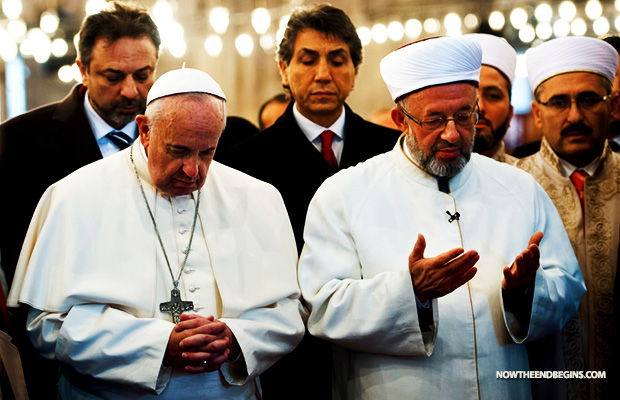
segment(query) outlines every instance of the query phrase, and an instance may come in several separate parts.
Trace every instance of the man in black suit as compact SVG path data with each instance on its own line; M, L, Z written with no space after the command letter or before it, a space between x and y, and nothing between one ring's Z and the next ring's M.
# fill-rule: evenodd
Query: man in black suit
M36 204L46 188L53 183L81 167L118 151L117 139L107 135L113 130L124 133L124 141L133 141L137 136L135 116L144 112L146 96L153 82L159 52L160 38L156 25L144 9L115 2L110 8L85 18L80 29L77 64L80 69L83 83L76 85L63 100L36 109L9 120L0 125L0 181L6 193L0 197L0 206L4 213L0 231L0 248L3 266L10 286L21 246ZM12 194L19 193L18 199Z
M7 281L10 286L21 247L34 210L42 194L48 186L79 168L118 151L133 141L137 136L135 116L144 112L147 94L153 83L161 40L155 24L144 8L114 1L109 8L84 19L79 33L78 56L76 62L81 71L82 83L75 86L63 100L36 109L0 124L0 182L4 190L0 200L0 209L3 213L0 228L0 252ZM22 336L23 343L19 343L31 398L55 398L55 375L43 373L46 361L37 354ZM18 340L25 325L24 316L16 315L13 322Z
M343 10L324 4L298 8L291 16L278 50L278 63L284 87L290 94L292 100L283 115L270 127L230 151L222 162L274 185L282 194L294 231L299 252L303 246L303 228L309 202L323 181L338 171L392 149L396 143L399 132L365 121L344 103L353 88L362 58L362 46L354 26ZM331 398L331 347L325 342L318 342L307 334L301 345L292 353L261 376L265 400L290 397L320 399Z

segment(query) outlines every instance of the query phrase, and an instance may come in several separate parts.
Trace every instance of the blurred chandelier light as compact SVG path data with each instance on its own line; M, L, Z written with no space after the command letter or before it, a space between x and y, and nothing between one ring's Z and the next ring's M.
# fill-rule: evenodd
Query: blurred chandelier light
M58 58L63 57L67 54L68 50L68 45L66 41L61 38L57 38L52 41L52 45L51 50L53 55Z
M515 29L519 29L524 28L528 21L528 16L526 11L522 8L516 8L511 12L510 17L510 21L512 25Z
M605 17L601 17L597 19L596 19L593 24L593 29L596 35L600 36L604 35L608 33L610 29L610 25L608 21Z
M2 0L2 9L4 14L10 19L15 19L19 18L21 14L23 9L21 0Z
M104 0L88 0L87 5L86 3L85 9L86 15L92 15L97 13L101 11L107 7L107 2Z
M490 14L489 19L489 25L492 29L497 31L502 29L503 28L505 24L505 20L504 16L501 12L497 11L494 11Z
M238 52L242 57L247 58L252 54L254 45L253 41L251 36L247 34L241 34L236 38L235 42L235 46Z
M67 65L63 65L58 71L58 76L61 81L65 83L68 83L72 81L74 77L73 72L71 66Z
M0 57L6 62L12 61L17 56L18 50L16 43L13 41L8 32L5 31L0 28Z
M553 31L555 36L558 37L563 37L567 36L570 32L570 23L567 21L563 19L558 19L553 25Z
M422 25L420 21L416 19L410 19L406 22L405 27L405 32L408 38L414 40L416 40L420 35L422 31Z
M563 1L560 5L558 11L561 18L566 20L569 22L573 20L575 18L576 14L576 8L573 2L571 1Z
M372 39L372 35L370 29L367 27L361 27L357 28L357 33L363 46L367 46L370 43Z
M585 22L582 18L576 18L571 24L571 31L574 35L578 36L582 36L586 33L587 29L587 26Z
M553 34L553 30L551 26L548 22L540 22L536 27L536 36L541 39L545 40L549 39L552 35Z
M216 33L221 34L225 33L228 27L229 23L229 12L227 8L221 7L215 7L209 14L209 21Z
M271 17L267 9L261 7L256 9L252 11L251 18L251 22L256 32L260 35L264 34L268 30L271 23Z
M466 28L470 29L474 29L478 27L479 25L479 21L478 17L474 14L471 13L466 15L463 21Z
M448 13L444 19L444 26L446 29L448 37L449 36L460 34L462 23L461 19L459 15L455 13Z
M586 4L585 9L586 15L592 20L594 20L598 18L602 15L602 7L601 3L597 0L589 0Z
M40 23L40 27L45 33L52 34L58 29L59 24L60 20L57 14L50 12L46 11L41 14Z
M399 41L404 37L404 33L405 31L403 25L398 21L393 21L388 24L388 25L387 29L389 38L393 41Z
M519 37L521 41L525 43L529 43L533 41L536 37L536 33L534 29L531 24L526 24L524 27L519 30Z
M216 57L220 55L223 48L223 44L221 39L217 34L212 34L206 38L204 43L204 47L207 53L208 54L213 57Z
M270 51L274 49L275 47L275 40L273 35L269 34L265 34L260 36L259 43L262 49L266 51Z
M27 26L25 22L20 19L15 20L11 20L7 25L7 31L14 41L19 42L23 41L25 37L27 30Z
M616 30L620 31L620 16L618 16L615 21L614 24L614 25L616 29Z
M423 26L425 31L431 34L435 34L439 32L441 26L439 21L435 18L427 18L424 22Z
M537 20L541 22L550 22L552 18L553 14L553 13L552 9L550 5L546 3L542 3L535 8L535 12L534 14Z
M388 32L386 26L383 24L374 24L371 30L372 39L377 43L383 43L387 40L388 36Z
M169 21L173 19L174 12L173 11L172 5L168 2L164 0L158 0L153 7L153 17L158 24L165 23L165 21Z

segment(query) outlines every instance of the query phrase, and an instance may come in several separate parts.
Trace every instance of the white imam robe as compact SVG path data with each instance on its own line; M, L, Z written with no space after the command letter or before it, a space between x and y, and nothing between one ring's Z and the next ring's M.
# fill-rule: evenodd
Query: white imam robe
M335 343L334 378L335 398L366 399L526 399L531 397L529 379L496 379L496 371L529 371L526 350L521 343L559 330L576 311L585 289L580 270L561 221L551 200L531 176L511 166L474 154L462 172L450 180L451 194L439 192L436 180L409 161L397 143L395 149L337 174L323 183L310 204L304 235L305 243L299 266L300 287L311 312L308 322L309 333ZM477 273L471 281L446 296L433 300L434 332L425 341L420 330L414 291L408 268L408 258L419 233L425 236L427 245L424 257L432 257L456 247L478 251ZM512 313L505 312L501 292L502 269L527 247L530 237L537 231L543 231L540 266L536 276L529 330L525 331ZM446 211L460 213L460 220L450 223Z
M296 274L297 255L293 234L283 202L276 188L215 162L211 164L201 195L198 219L189 257L179 285L182 299L194 302L194 313L205 316L212 315L229 325L242 351L242 358L224 364L219 371L203 374L190 374L178 369L160 367L173 326L170 314L159 312L159 304L170 300L172 281L132 168L128 150L86 166L48 188L35 211L21 254L8 302L10 306L28 305L30 338L42 354L61 363L60 393L67 398L111 398L115 399L160 398L256 398L258 391L257 376L297 345L304 333ZM183 259L193 219L196 194L169 198L156 194L137 140L133 145L133 155L175 276Z

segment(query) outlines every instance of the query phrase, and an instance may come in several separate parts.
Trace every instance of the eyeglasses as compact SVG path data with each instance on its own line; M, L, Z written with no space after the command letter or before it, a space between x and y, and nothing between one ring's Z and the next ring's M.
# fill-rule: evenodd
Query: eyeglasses
M594 110L601 102L605 101L611 97L611 95L607 95L602 97L591 93L583 93L578 95L575 99L571 99L569 95L559 95L551 97L547 102L537 102L540 104L547 107L556 112L563 112L570 108L572 103L574 102L580 110Z
M445 129L449 121L454 121L456 127L464 129L472 129L479 120L478 104L472 111L461 112L453 115L453 118L447 118L443 116L434 117L429 119L420 121L411 116L410 114L401 107L401 111L405 114L405 116L420 126L420 127L428 132L434 132L441 129Z

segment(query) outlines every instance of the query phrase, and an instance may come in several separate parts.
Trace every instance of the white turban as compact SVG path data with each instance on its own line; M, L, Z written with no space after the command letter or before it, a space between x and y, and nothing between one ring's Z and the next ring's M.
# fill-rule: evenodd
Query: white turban
M603 76L613 83L618 63L618 52L611 45L600 39L589 37L570 36L570 37L556 38L530 49L526 53L526 64L530 85L533 91L546 80L560 74L572 72L589 72Z
M465 81L479 82L482 53L480 46L471 39L463 37L438 37L415 42L397 49L383 58L380 63L380 72L394 101L407 94L427 87Z
M488 34L469 34L464 36L474 40L479 43L482 49L482 64L490 66L497 69L507 77L511 84L514 82L516 64L517 62L517 54L515 49L503 38Z
M156 99L168 96L185 93L204 93L213 95L226 101L226 97L218 83L206 73L197 69L187 68L182 68L164 73L152 86L147 96L147 105Z

